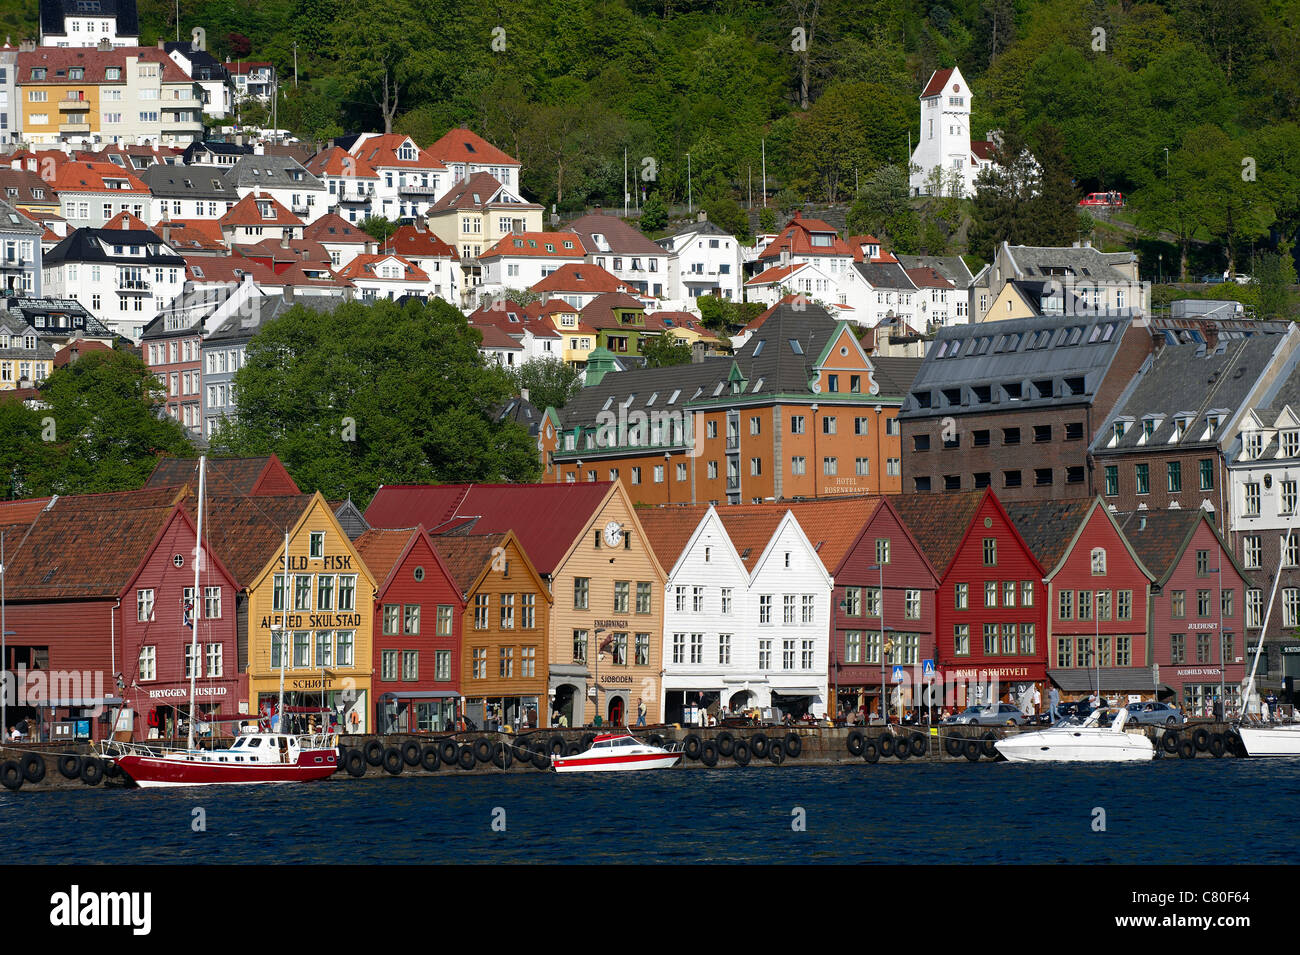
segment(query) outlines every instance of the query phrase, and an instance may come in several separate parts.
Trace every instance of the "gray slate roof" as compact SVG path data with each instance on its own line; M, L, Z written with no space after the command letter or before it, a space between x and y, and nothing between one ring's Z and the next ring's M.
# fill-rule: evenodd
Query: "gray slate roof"
M972 325L957 325L938 330L898 417L919 419L929 417L1091 402L1104 379L1132 319L1126 316L1040 316ZM1013 402L1006 385L1020 386L1020 397ZM1051 389L1042 394L1034 382L1052 382ZM1069 384L1078 384L1081 378L1082 390L1071 391ZM988 402L982 397L984 388L988 388Z
M854 267L863 278L869 283L872 288L891 288L909 292L916 291L916 287L906 273L902 265L898 263L888 262L862 262L854 263Z
M1222 343L1210 352L1201 344L1167 346L1154 356L1125 391L1093 442L1093 452L1160 449L1214 445L1229 425L1230 420L1268 366L1284 337L1276 335L1258 335ZM1144 440L1143 420L1154 415L1162 416L1152 434ZM1112 445L1114 423L1123 419L1128 425L1124 436ZM1213 413L1221 418L1214 434L1206 436L1207 416ZM1181 439L1174 441L1179 416L1191 416Z
M75 299L29 298L11 297L0 301L0 313L10 312L36 329L38 336L51 338L78 337L113 339L115 334ZM37 327L35 321L37 317L45 318L44 328Z
M900 254L896 256L904 269L923 268L932 268L953 284L958 290L965 290L973 283L974 278L961 256L912 256Z
M222 170L212 166L194 165L175 165L155 164L137 172L138 177L148 186L154 197L170 199L238 201L239 197L236 191L225 183ZM224 206L220 211L224 213Z
M0 200L0 233L9 234L19 234L40 236L44 233L42 228L7 202Z
M291 157L264 155L248 155L239 160L224 173L226 189L234 191L241 187L266 189L271 188L325 191L322 181Z
M1113 267L1118 264L1125 264L1132 261L1134 254L1130 252L1104 253L1092 247L1050 247L1006 246L1021 280L1044 280L1052 276L1055 269L1065 268L1070 276L1090 282L1113 283L1127 283L1129 278Z
M246 341L252 338L268 323L297 304L322 312L330 312L341 302L341 298L328 295L316 295L300 296L290 299L282 295L250 298L246 314L235 315L228 319L204 339L203 346L223 347L231 342Z

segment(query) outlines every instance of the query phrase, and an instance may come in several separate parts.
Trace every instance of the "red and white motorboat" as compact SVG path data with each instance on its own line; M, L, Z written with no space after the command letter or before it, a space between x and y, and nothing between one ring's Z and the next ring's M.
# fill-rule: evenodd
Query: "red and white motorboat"
M100 745L101 754L112 761L141 788L178 786L277 783L310 781L332 775L338 767L337 735L297 735L273 733L254 733L238 737L230 748L209 750L197 749L155 750L138 744L106 742Z
M643 743L627 733L612 733L597 736L588 751L569 757L552 757L552 767L557 773L572 772L618 772L669 768L684 757L680 743L673 742L664 747Z

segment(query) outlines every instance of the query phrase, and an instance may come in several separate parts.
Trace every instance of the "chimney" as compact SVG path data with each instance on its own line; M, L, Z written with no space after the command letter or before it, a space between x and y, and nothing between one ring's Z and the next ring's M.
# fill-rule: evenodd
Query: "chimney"
M282 230L280 245L282 249L287 249L290 247L290 243L289 230Z
M793 219L801 219L801 210L796 209L793 214Z
M707 222L707 214L703 209L698 213L697 222Z
M521 397L522 401L527 402L530 400L530 390L524 387L521 391Z
M165 50L165 41L162 39L158 39L158 50ZM108 42L105 40L101 40L101 43Z

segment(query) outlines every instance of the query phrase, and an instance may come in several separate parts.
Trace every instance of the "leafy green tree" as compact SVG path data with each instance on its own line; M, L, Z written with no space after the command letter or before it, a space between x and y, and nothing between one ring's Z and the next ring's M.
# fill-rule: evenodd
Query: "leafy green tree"
M1036 131L1034 153L1042 172L1038 179L1037 192L1028 201L1028 242L1042 246L1067 246L1079 238L1079 220L1076 192L1074 188L1069 163L1059 131L1049 124L1043 124Z
M1284 319L1290 317L1291 303L1291 288L1296 282L1296 273L1289 243L1281 243L1278 253L1264 253L1257 257L1253 277L1259 297L1258 315L1263 318Z
M158 455L192 456L195 451L185 428L164 412L164 387L141 359L128 351L92 351L50 375L40 391L44 408L36 417L34 431L31 418L8 407L4 424L15 427L14 444L5 444L5 453L23 452L31 456L25 460L0 460L17 473L25 494L88 493L139 488L153 469ZM33 444L33 434L43 440Z
M246 363L235 375L239 399L237 417L212 437L212 446L221 453L240 455L278 454L304 488L317 489L332 497L365 499L379 483L535 480L539 470L536 448L525 430L512 422L495 423L490 412L513 392L509 377L498 368L487 366L477 350L482 338L456 309L441 301L396 303L382 299L372 304L344 302L327 315L298 305L262 329L248 346Z
M692 349L688 342L671 334L665 333L648 339L642 350L642 355L647 359L647 367L664 367L691 363Z
M384 243L396 232L398 224L384 217L369 215L361 223L361 230L376 239L382 248Z
M556 358L535 358L507 371L517 393L527 388L530 402L541 410L551 407L561 409L580 392L583 386L583 374L567 362Z
M773 234L776 230L777 222L776 211L769 206L765 206L760 209L759 216L759 227L762 233L767 234Z
M803 201L795 191L787 187L779 191L774 198L775 205L783 216L788 216L802 207Z
M719 228L742 239L750 235L748 215L736 200L727 196L708 198L702 204L702 208L707 215L707 219Z
M21 401L9 397L0 399L0 480L3 484L3 495L5 499L39 496L48 493L56 467L52 444L42 441L43 424L42 413L28 407Z
M660 232L666 227L668 220L668 214L663 202L657 191L650 194L643 204L639 224L641 231L647 235L653 235Z
M698 297L695 301L700 311L702 323L711 330L725 330L731 318L731 303L719 296L706 295Z
M391 133L399 108L406 105L406 94L429 75L428 54L421 38L419 7L411 0L354 0L348 6L348 15L336 21L332 47L339 75L346 80L348 93L354 98L367 100L377 110L385 133Z

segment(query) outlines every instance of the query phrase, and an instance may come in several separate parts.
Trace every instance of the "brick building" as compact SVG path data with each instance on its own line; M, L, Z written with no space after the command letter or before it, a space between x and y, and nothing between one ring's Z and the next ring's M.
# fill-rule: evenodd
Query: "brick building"
M607 373L594 379L588 367L588 386L558 413L549 412L554 430L543 432L543 452L554 469L547 478L562 483L620 480L637 504L742 503L839 494L895 493L899 490L900 450L893 420L919 359L869 359L848 323L836 321L820 307L780 305L734 356L678 366Z
M1101 490L1088 455L1089 442L1151 350L1151 335L1125 315L1097 315L1089 317L1035 317L940 329L898 413L903 449L902 493L906 494L995 489L1001 500L1012 501L1092 497Z

